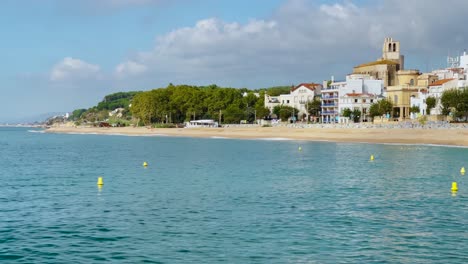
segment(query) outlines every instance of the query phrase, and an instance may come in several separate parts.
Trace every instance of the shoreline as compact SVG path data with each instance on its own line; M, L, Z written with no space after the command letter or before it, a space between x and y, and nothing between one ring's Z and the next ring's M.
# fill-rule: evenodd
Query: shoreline
M439 129L403 128L306 128L280 127L240 127L206 128L172 128L120 127L105 128L93 127L53 127L45 130L46 133L73 134L90 134L113 135L142 136L160 136L181 137L204 138L237 139L280 140L298 140L324 142L372 143L389 144L415 144L445 146L453 146L468 147L468 129Z

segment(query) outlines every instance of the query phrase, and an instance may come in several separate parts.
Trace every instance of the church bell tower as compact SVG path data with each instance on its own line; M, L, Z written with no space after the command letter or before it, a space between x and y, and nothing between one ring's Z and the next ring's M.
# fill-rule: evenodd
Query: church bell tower
M394 41L391 37L386 37L383 46L382 60L389 60L397 62L400 66L399 69L402 70L404 69L404 56L400 54L400 42L398 41Z

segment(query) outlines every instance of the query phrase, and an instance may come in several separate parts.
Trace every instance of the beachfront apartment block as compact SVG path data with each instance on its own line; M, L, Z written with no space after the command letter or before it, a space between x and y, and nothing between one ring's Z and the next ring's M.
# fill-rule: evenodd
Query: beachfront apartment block
M282 94L278 96L270 96L265 93L265 107L269 109L272 113L274 107L280 105L289 106L299 110L298 115L300 119L305 116L308 116L307 109L307 103L313 101L315 96L320 95L322 88L322 84L310 83L302 83L296 86L292 86L289 94Z
M323 123L339 123L339 90L346 86L346 82L334 82L333 77L332 78L332 83L322 88L321 99L321 117Z
M361 113L360 121L369 121L369 111L370 105L383 98L384 90L384 80L376 80L374 76L366 74L351 74L346 77L346 84L343 88L339 90L339 111L340 115L339 122L346 122L349 120L342 116L344 109L359 110Z

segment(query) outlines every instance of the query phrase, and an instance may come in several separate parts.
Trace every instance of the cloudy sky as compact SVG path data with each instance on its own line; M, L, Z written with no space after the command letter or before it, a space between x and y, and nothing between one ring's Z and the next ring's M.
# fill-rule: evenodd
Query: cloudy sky
M116 91L143 90L167 86L168 83L201 85L216 84L223 86L256 88L305 82L320 82L334 75L336 79L344 79L354 65L377 59L380 55L384 37L389 36L401 41L402 52L406 57L406 68L417 68L423 71L444 67L447 54L456 54L468 48L468 0L429 1L423 0L348 0L344 1L322 0L82 0L6 0L0 2L0 31L2 35L0 43L0 84L2 103L0 107L0 122L49 112L66 111L93 106L105 95Z

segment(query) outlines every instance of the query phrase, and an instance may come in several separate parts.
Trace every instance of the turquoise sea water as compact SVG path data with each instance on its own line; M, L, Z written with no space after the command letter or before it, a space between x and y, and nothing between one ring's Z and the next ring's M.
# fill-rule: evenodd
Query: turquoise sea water
M468 167L468 149L463 148L286 141L208 139L82 135L67 135L32 133L21 128L0 128L0 261L7 263L94 263L98 262L129 263L435 263L468 263L468 175L459 176L461 166ZM453 180L458 182L459 192L453 197L450 190ZM99 190L96 184L98 175L104 177L104 187ZM369 162L370 154L375 154L375 162ZM141 167L144 160L150 164L148 168Z

